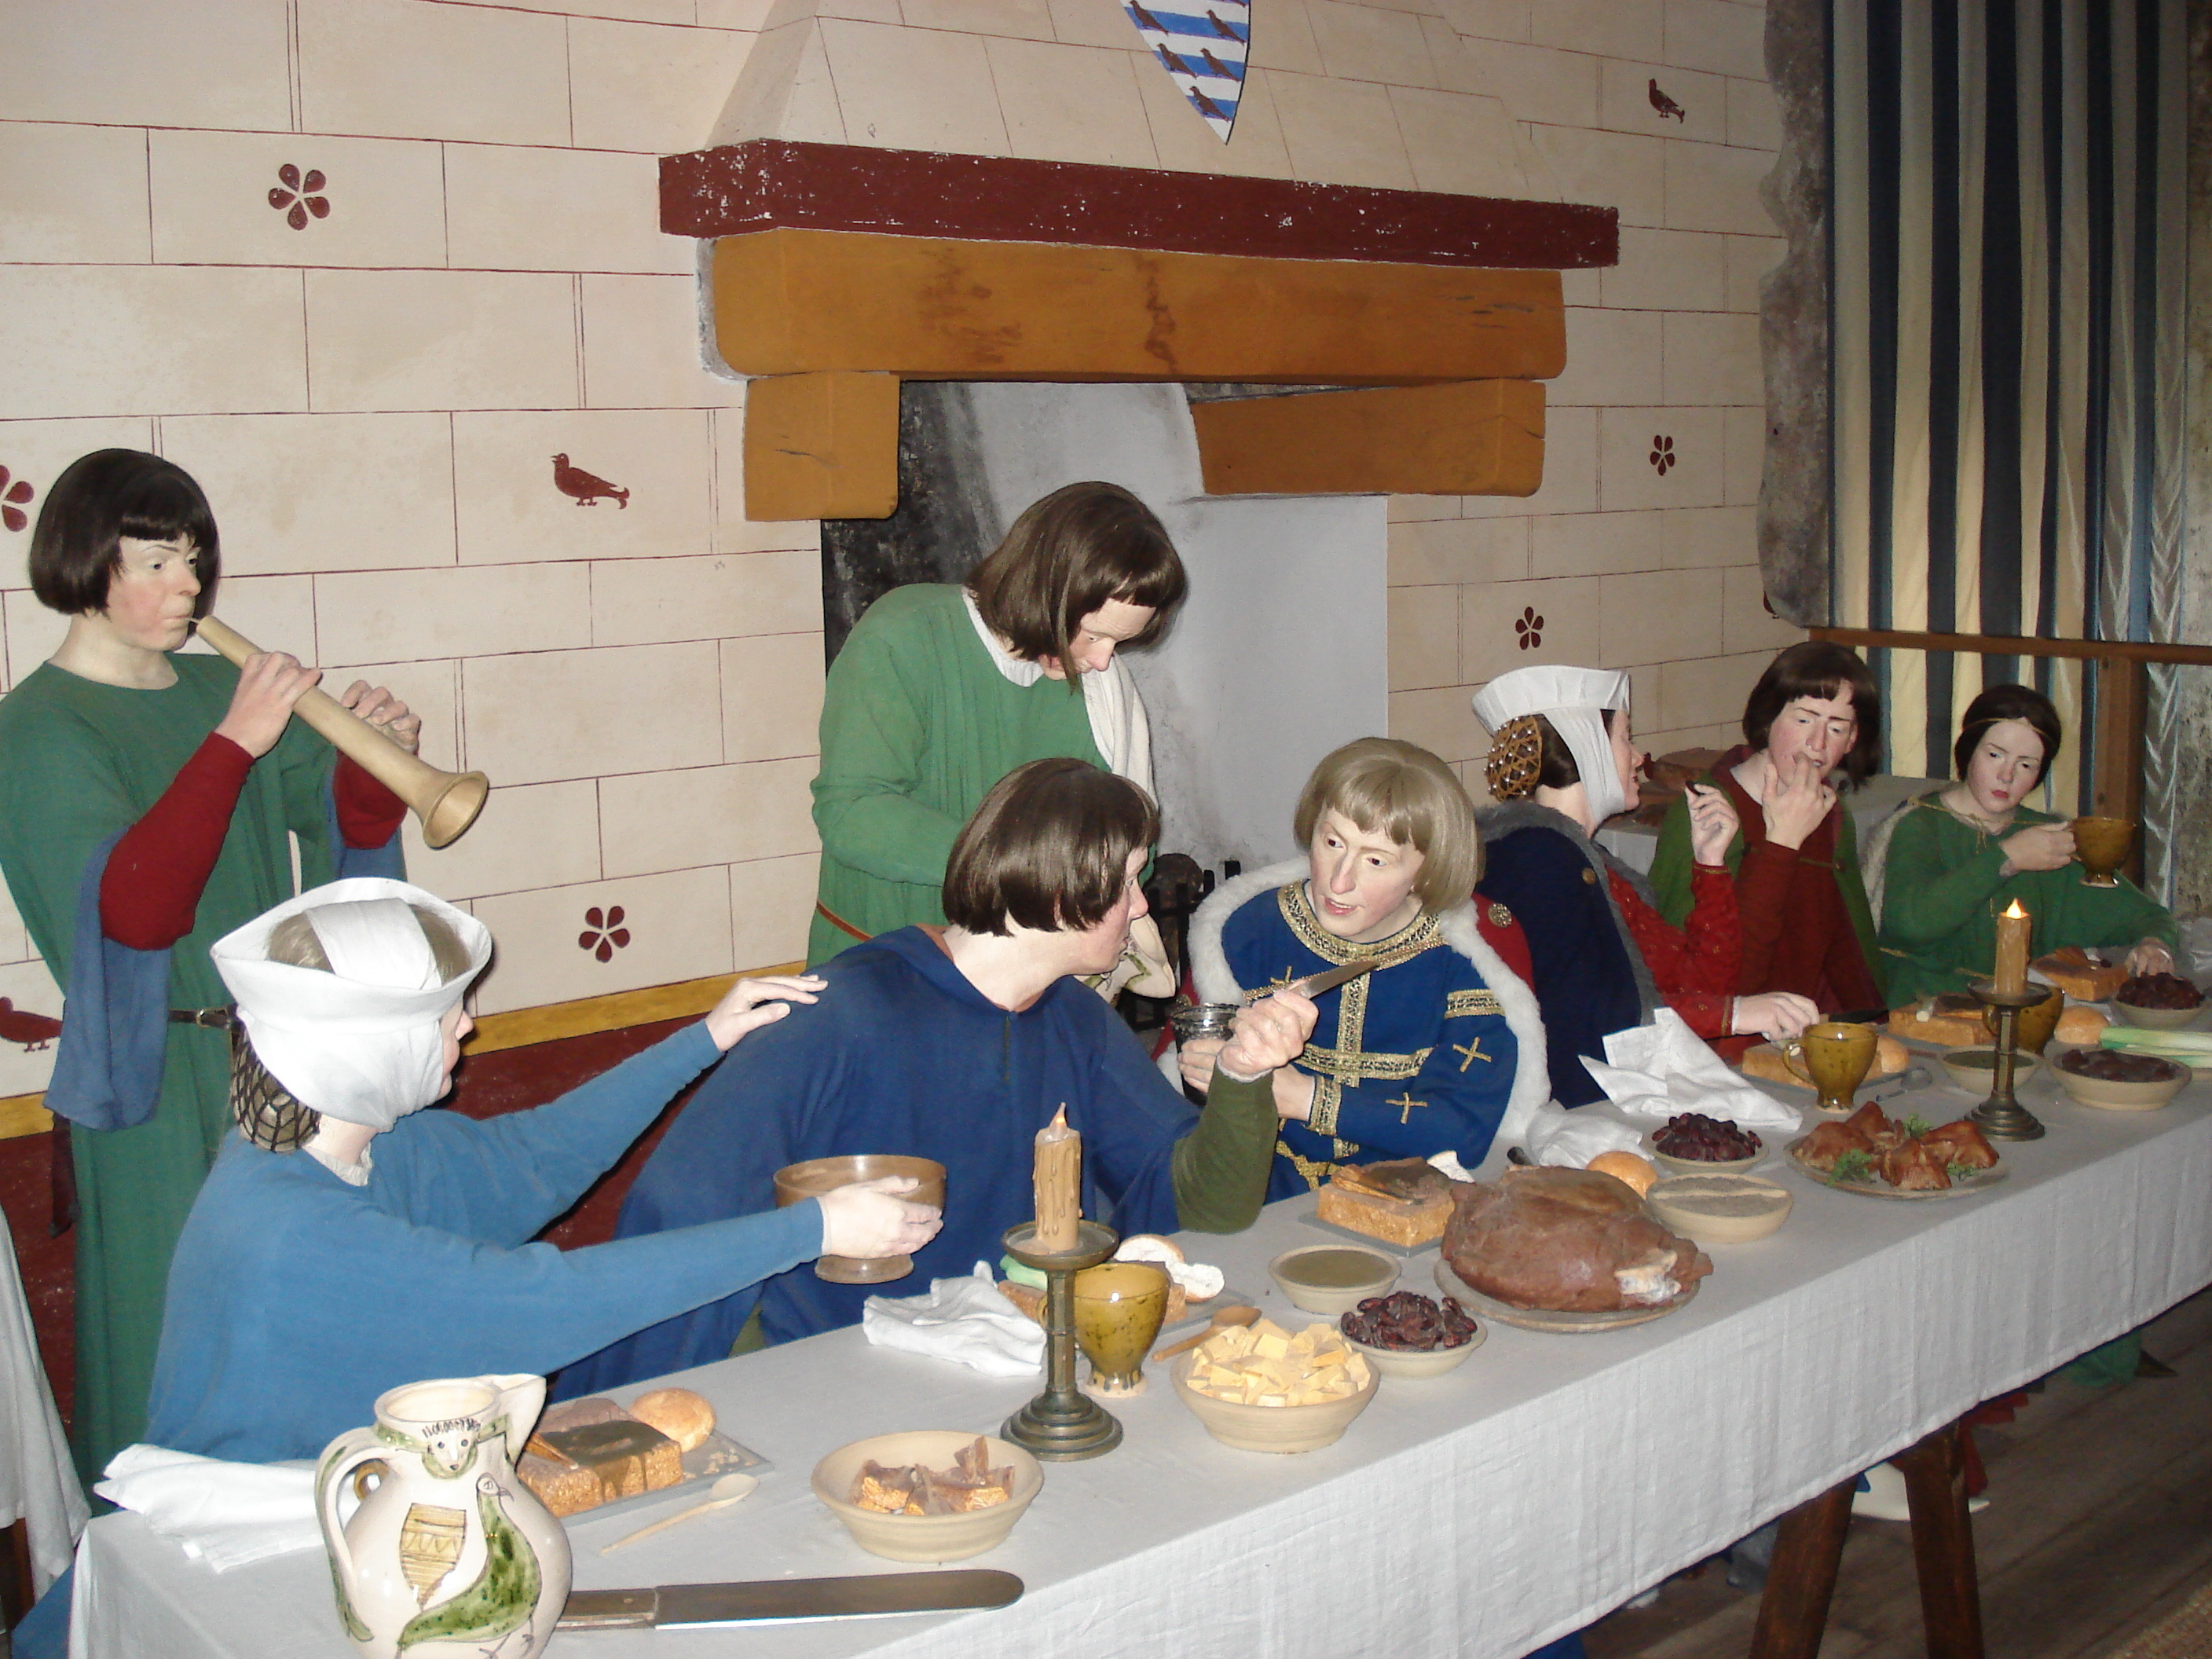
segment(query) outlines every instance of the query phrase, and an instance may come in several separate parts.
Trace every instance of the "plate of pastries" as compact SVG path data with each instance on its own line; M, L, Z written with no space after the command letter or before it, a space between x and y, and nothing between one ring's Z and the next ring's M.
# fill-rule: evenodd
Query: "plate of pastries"
M1899 1121L1887 1116L1878 1103L1869 1102L1844 1121L1821 1123L1787 1148L1791 1161L1810 1179L1838 1190L1875 1198L1913 1200L1942 1200L1966 1196L2003 1181L2010 1173L1978 1127L1964 1118L1932 1128L1916 1115Z

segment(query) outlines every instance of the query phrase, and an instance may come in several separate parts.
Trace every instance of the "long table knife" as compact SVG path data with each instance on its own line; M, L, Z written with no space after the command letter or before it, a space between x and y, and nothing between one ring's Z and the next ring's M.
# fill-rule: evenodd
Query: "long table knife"
M800 1579L666 1585L653 1588L571 1591L556 1630L699 1627L736 1624L895 1615L907 1613L992 1610L1009 1606L1022 1596L1024 1587L1018 1577L996 1570L954 1570Z
M1293 981L1281 988L1272 988L1261 994L1272 994L1275 988L1289 990L1310 1000L1372 970L1377 963L1370 958Z

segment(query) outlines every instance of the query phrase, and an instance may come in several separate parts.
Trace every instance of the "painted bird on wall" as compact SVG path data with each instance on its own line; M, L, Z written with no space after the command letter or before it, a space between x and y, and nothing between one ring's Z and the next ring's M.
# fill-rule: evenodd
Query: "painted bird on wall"
M1664 118L1671 117L1680 123L1686 122L1686 109L1663 91L1653 77L1649 82L1649 98L1653 107Z
M626 508L630 492L580 468L572 466L566 453L552 455L554 483L558 489L574 499L579 506L594 505L602 498L616 499L619 507Z
M60 1021L52 1018L15 1008L10 999L0 996L0 1039L21 1044L27 1053L47 1048L62 1029Z

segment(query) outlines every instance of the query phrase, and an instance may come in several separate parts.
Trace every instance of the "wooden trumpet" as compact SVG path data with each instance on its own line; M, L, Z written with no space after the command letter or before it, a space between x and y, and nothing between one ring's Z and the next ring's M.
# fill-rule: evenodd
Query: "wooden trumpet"
M473 823L489 794L489 781L482 772L452 773L433 767L319 689L310 689L294 704L294 714L398 795L419 817L426 845L441 848L459 837ZM198 620L196 631L215 651L240 667L261 648L210 615Z

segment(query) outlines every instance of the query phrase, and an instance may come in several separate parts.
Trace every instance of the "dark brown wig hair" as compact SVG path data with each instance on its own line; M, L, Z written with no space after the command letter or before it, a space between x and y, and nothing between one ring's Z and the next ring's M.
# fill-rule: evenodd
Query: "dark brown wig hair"
M1057 757L1031 762L1007 774L988 793L954 842L942 890L943 910L950 922L971 933L1006 936L1014 925L1037 931L1081 930L1101 922L1123 893L1130 854L1151 846L1158 835L1158 813L1152 799L1133 782L1077 759Z
M1096 481L1069 484L1036 501L1021 514L997 548L977 566L966 582L984 622L1024 659L1057 659L1073 688L1081 672L1074 660L1074 641L1083 619L1112 600L1152 608L1155 613L1144 629L1124 644L1134 647L1154 643L1187 592L1187 574L1160 520L1136 495L1117 485Z
M1540 714L1531 717L1538 723L1541 736L1540 760L1534 781L1535 786L1554 789L1565 789L1583 781L1578 764L1571 749L1547 718ZM1610 735L1620 711L1609 708L1601 711L1605 731Z
M1954 750L1956 775L1964 780L1972 753L1993 725L2008 720L2020 720L2028 725L2043 738L2044 752L2037 779L2039 783L2046 776L2062 746L2063 729L2056 708L2047 697L2035 690L2012 683L1987 687L1968 704Z
M90 453L70 465L50 488L34 528L27 561L30 583L37 598L50 609L71 616L98 612L106 607L111 578L121 567L120 538L190 541L201 586L193 615L204 617L212 605L220 562L217 529L206 498L196 482L175 464L150 453L120 448Z
M1808 641L1784 649L1770 663L1748 697L1741 725L1746 740L1754 752L1765 749L1772 723L1790 703L1801 698L1832 700L1849 691L1856 723L1856 739L1842 765L1852 785L1861 784L1876 769L1881 744L1881 700L1879 690L1865 662L1845 647L1825 641Z

